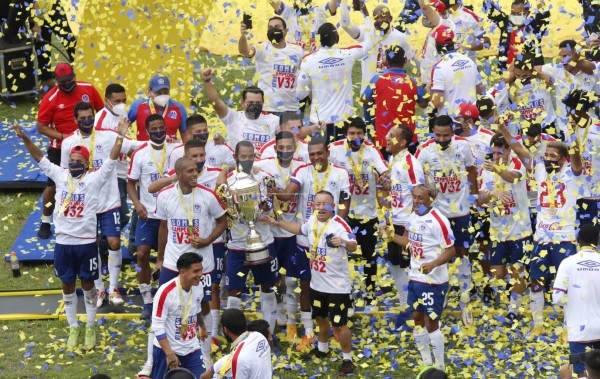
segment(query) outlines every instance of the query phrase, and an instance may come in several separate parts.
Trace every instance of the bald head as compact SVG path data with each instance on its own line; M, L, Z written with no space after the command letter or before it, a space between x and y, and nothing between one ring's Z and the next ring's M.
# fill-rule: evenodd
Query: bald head
M178 175L184 171L186 167L190 166L196 167L196 166L195 162L190 158L185 156L183 157L178 159L175 164L175 170Z
M379 4L381 5L376 6L373 11L374 25L375 29L380 31L386 33L390 30L392 19L391 13L389 7L383 4Z
M373 11L373 15L376 16L380 14L385 14L383 13L391 14L389 7L383 4L380 4L375 7Z

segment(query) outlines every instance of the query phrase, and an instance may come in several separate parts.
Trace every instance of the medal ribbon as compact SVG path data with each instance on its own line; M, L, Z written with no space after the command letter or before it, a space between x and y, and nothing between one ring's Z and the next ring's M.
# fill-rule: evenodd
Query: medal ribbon
M187 323L189 316L191 312L193 296L191 287L187 299L184 299L184 296L182 287L180 277L177 277L177 283L176 283L178 291L179 301L182 308L182 324L180 328L180 335L182 339L184 335L187 331Z
M313 169L313 188L314 194L315 194L324 189L326 186L328 182L329 177L331 173L331 163L328 163L327 170L326 168L325 174L322 181L319 182L318 177L318 171L315 166Z
M232 361L235 354L235 350L237 349L241 342L242 342L249 336L249 332L245 332L237 338L233 343L231 349L231 351L222 367L218 374L218 379L224 378L227 373L231 368Z
M150 151L150 155L152 159L161 178L164 176L164 168L166 161L166 155L167 151L166 146L166 142L162 147L160 163L157 160L154 153L154 148L151 146L149 147Z
M186 202L181 189L180 185L178 183L178 191L179 199L181 207L185 212L188 223L188 228L189 236L191 237L195 236L193 221L193 210L194 206L195 188L192 189L191 196L191 204L188 208L186 205Z
M92 170L93 168L93 161L95 146L95 140L96 136L95 132L95 128L93 128L90 137L90 141L88 149L90 153L89 164L89 169ZM82 146L86 146L85 145L81 132L79 132L80 139L80 143Z
M352 151L347 140L345 143L348 156L348 160L351 167L351 170L356 182L361 183L362 185L362 180L363 162L365 150L363 142L360 147L358 153L357 161L356 164L352 156Z
M318 231L317 227L319 223L318 219L315 219L312 230L315 239L314 241L311 252L312 252L313 256L316 255L317 249L325 231L331 219L331 217Z
M67 180L67 184L69 189L69 191L61 206L60 211L60 213L64 213L66 210L77 187L86 174L87 173L84 173L81 178L74 183L74 179L70 174Z

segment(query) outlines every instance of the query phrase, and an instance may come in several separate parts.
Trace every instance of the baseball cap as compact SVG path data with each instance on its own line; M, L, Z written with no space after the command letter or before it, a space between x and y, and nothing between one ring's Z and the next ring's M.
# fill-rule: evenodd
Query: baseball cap
M450 44L454 42L454 34L453 30L449 27L445 25L441 25L433 32L433 36L437 44L442 45Z
M445 11L446 10L446 6L444 2L440 0L430 0L430 4L435 8L438 13L441 13Z
M66 63L59 63L55 69L55 76L57 80L74 76L75 74L73 68L70 64Z
M156 75L151 78L149 86L152 91L154 92L158 91L162 89L170 89L170 83L168 77L167 77L163 75Z
M90 153L88 149L85 146L79 145L75 146L70 150L70 155L74 154L75 153L79 154L83 156L88 160L90 159Z
M459 112L458 112L460 116L467 118L475 119L479 118L480 114L479 110L475 104L471 103L460 103L458 108Z

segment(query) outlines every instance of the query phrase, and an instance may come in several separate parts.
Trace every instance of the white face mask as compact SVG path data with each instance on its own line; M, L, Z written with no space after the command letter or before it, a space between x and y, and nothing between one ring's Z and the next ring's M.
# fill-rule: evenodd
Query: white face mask
M524 24L526 19L526 16L524 15L511 15L510 17L510 21L513 25L518 26L520 26Z
M112 106L112 113L113 113L117 116L124 116L127 114L126 110L126 106L124 103L120 103Z
M159 95L154 97L153 102L160 107L164 107L168 104L170 97L169 95Z

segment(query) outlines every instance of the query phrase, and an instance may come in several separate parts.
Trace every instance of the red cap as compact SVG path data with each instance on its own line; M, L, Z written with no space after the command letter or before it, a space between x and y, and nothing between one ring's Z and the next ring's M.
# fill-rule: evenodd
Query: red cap
M63 77L71 76L75 74L73 69L71 65L67 63L62 63L58 64L55 70L55 75L56 79L59 79Z
M466 118L476 119L480 117L480 113L476 105L472 103L460 103L458 107L459 112L459 116L460 115Z
M435 8L437 12L441 13L445 11L446 9L446 5L440 0L430 0L430 4Z
M75 146L70 150L70 155L74 154L75 153L79 154L83 156L88 160L90 159L90 153L88 149L85 146L79 145Z
M433 36L435 40L436 43L440 45L444 45L449 44L454 42L454 34L453 30L449 27L445 25L441 25L433 32Z

